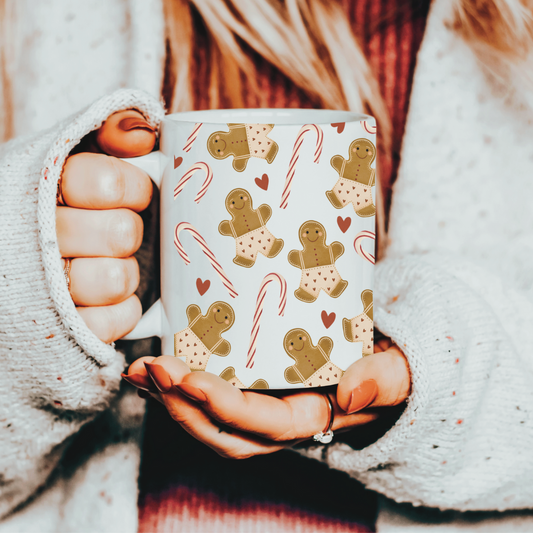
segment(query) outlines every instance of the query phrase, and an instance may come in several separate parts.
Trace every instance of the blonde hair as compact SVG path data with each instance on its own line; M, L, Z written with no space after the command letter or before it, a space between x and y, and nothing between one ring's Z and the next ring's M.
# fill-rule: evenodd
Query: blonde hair
M14 3L4 0L0 0L0 142L6 141L12 137L13 133L13 115L12 110L11 73L9 70L13 62L9 60L12 55L11 50L14 41L11 37L11 33L12 25L10 24L14 19Z
M476 54L481 64L497 79L506 84L511 83L513 90L521 87L528 91L533 90L533 0L454 0L454 15L453 28L471 47Z
M205 29L204 44L209 75L207 98L210 108L244 106L243 90L251 91L263 106L265 101L256 82L254 64L248 52L253 51L269 62L309 96L318 107L366 112L377 117L381 159L390 157L391 126L388 114L375 77L353 33L340 1L326 0L164 0L165 16L167 27L167 76L170 87L168 98L171 112L192 109L194 104L193 74L194 68L194 48L201 40L197 36L198 18ZM533 83L532 53L533 47L533 0L452 0L454 11L453 29L470 45L484 65L497 76L516 85L525 85L531 90ZM0 139L7 139L13 134L10 80L10 29L13 15L14 0L0 0ZM378 207L378 234L385 236L383 209Z
M195 13L199 14L206 30L207 68L209 79L207 95L209 108L244 106L242 80L246 79L246 89L252 92L262 106L267 105L256 82L255 67L249 56L248 50L256 52L273 65L306 94L317 107L333 109L348 109L373 115L379 124L380 154L389 154L391 143L391 123L375 77L354 35L341 3L328 0L164 0L170 61L169 75L173 84L169 105L171 112L187 110L193 107L193 48L197 43L195 31ZM378 223L384 232L384 217L379 217Z
M380 175L380 160L390 161L392 128L386 107L375 78L339 1L321 0L165 0L169 62L168 73L173 87L169 97L170 110L174 112L191 109L193 105L193 48L196 43L194 20L195 13L200 15L206 30L207 70L210 74L207 95L210 108L243 106L243 89L242 78L246 79L246 89L254 93L259 102L264 102L254 76L255 69L247 51L252 49L273 65L311 98L319 107L367 112L376 118L378 125L379 154L377 174ZM532 6L529 0L454 0L454 28L471 46L483 64L505 79L532 76L533 68L522 68L529 60L533 48L531 28ZM384 250L386 233L382 191L378 189L377 208L378 257Z

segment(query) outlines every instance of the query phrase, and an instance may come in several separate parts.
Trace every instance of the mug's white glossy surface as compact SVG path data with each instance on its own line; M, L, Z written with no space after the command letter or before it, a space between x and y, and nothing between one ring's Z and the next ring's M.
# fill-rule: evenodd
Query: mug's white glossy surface
M336 209L326 195L339 181L339 174L331 165L332 156L341 156L348 160L350 147L355 139L368 139L375 145L374 118L349 112L320 110L262 109L187 112L167 116L161 125L160 152L131 162L145 168L157 183L161 166L161 299L127 338L139 338L151 335L161 336L163 353L176 355L174 335L188 328L187 307L197 305L204 316L215 302L224 302L233 308L235 321L221 336L231 345L231 352L224 356L212 354L207 363L207 370L219 375L231 367L238 379L233 383L245 388L260 380L267 381L269 388L290 388L333 384L335 380L322 383L288 383L284 371L296 362L285 348L284 338L291 329L300 328L309 333L308 346L314 350L323 336L331 339L333 346L327 355L336 368L344 370L354 361L362 356L362 342L348 342L343 329L343 319L350 319L364 312L361 296L362 292L373 288L373 264L354 250L354 239L363 231L374 233L375 216L363 217L357 215L352 204ZM302 250L300 227L307 221L316 221L326 229L326 247L340 241L345 251L333 264L348 285L335 299L322 290L314 302L306 302L294 296L302 282L302 270L288 263L288 253L293 250ZM255 210L266 204L273 210L266 226L273 236L284 241L282 250L273 258L258 253L253 266L246 268L235 263L237 239L220 233L219 224L232 218L226 203L227 196L238 187L248 192ZM216 132L228 132L228 124L257 124L275 124L267 138L278 144L278 151L271 163L264 159L249 157L244 171L236 171L232 165L234 157L215 159L207 149L208 138ZM178 251L175 241L176 225L188 222L199 232L237 294L234 298L209 258L191 232L186 229L179 234L179 240L190 260L189 265ZM257 301L264 278L271 273L279 274L287 283L287 301L283 317L279 315L280 287L276 279L267 286L262 315L257 325ZM213 174L204 196L197 200L207 174L204 169L197 170L175 196L175 189L189 169L197 163L207 164ZM288 172L292 165L295 169L289 195L282 207ZM250 366L249 352L251 334L257 335L255 356ZM315 163L317 148L317 130L323 134L323 142L319 162ZM297 139L302 140L299 154L295 162L294 150ZM369 256L373 253L373 240L364 243ZM313 124L315 128L301 134L303 124ZM198 134L191 142L193 131ZM374 199L376 187L371 187Z

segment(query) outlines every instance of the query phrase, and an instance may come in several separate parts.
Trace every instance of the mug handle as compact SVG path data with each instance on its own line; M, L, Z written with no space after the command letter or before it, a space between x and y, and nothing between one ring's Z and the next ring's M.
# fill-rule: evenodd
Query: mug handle
M133 330L122 338L124 340L136 340L154 336L161 337L162 333L163 306L159 298L143 315ZM160 151L155 151L143 156L131 158L120 158L126 162L132 164L146 172L152 180L159 190L167 160L168 158Z

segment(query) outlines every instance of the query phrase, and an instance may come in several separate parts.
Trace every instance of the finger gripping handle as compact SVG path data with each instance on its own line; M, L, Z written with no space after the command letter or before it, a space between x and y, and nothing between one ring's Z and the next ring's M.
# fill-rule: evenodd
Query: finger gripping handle
M146 311L132 331L122 338L124 340L136 340L156 336L161 338L162 334L162 330L163 308L161 299L159 299Z
M159 190L160 188L162 179L168 158L160 151L155 151L145 155L132 158L121 158L122 160L139 168L147 173Z
M163 307L159 298L142 317L134 329L130 333L123 337L124 340L132 340L146 338L154 336L161 337L162 333ZM131 158L121 158L122 160L139 168L147 173L157 187L160 189L162 179L168 158L161 151L155 151L143 156Z

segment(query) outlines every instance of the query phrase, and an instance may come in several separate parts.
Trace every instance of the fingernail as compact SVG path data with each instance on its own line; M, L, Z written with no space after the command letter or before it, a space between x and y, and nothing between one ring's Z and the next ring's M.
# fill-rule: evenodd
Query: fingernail
M145 366L148 373L152 379L154 383L160 392L165 393L170 390L172 386L172 382L168 373L164 368L164 367L158 364L147 363L145 362Z
M148 377L138 373L129 375L122 373L121 375L123 379L139 389L149 392L156 392L152 382Z
M346 410L347 414L351 414L363 409L372 403L378 395L378 389L376 381L372 379L364 381L356 388L352 391L350 402L348 407Z
M118 124L118 128L124 131L130 131L134 129L142 129L147 130L151 132L155 132L155 128L150 125L147 121L141 118L135 117L129 117L121 120Z
M137 392L137 394L140 398L145 399L151 398L151 396L149 392L142 389L138 389Z
M198 402L206 402L207 398L204 392L196 387L186 383L181 383L176 386L182 393L191 399Z

